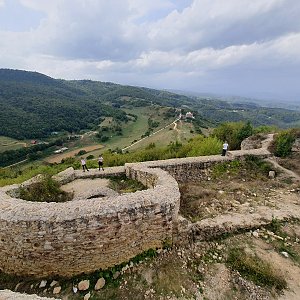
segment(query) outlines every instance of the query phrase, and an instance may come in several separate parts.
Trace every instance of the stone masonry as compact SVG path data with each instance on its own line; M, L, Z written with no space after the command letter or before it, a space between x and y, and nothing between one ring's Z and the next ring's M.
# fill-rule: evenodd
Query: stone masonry
M148 189L130 194L117 196L106 201L100 198L79 200L62 203L35 203L15 198L14 193L20 185L7 186L0 189L0 268L2 272L20 275L31 275L37 277L44 277L57 275L69 277L82 273L87 273L100 269L105 269L126 261L148 249L161 247L166 243L173 243L176 239L178 230L180 197L177 181L192 180L201 180L201 173L216 163L238 159L243 159L245 154L267 157L271 154L265 149L255 149L247 151L231 151L227 157L214 156L174 159L133 164L126 164L125 167L108 168L102 173L95 169L89 172L75 171L70 168L54 177L63 184L79 178L91 178L113 176L124 174L143 183Z

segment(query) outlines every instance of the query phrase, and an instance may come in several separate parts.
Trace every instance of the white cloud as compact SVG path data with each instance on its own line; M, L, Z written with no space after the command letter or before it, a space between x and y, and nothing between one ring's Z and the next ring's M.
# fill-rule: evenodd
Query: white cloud
M201 87L199 80L203 83L222 79L238 69L241 74L256 70L258 76L252 80L261 80L269 72L280 73L280 68L291 69L294 73L286 71L286 76L294 76L295 69L300 68L300 1L292 0L136 0L54 0L50 1L32 0L19 0L21 4L33 10L43 12L43 16L38 27L22 33L0 31L0 66L35 70L58 78L86 78L127 83L164 87L179 86ZM0 0L0 7L4 4L4 0ZM268 83L269 89L274 88Z

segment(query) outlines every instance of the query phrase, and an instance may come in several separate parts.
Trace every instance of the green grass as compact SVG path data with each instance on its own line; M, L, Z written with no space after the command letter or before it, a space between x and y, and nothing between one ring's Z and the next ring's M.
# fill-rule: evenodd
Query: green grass
M164 147L168 145L170 143L175 141L179 141L181 143L185 143L192 138L196 136L196 134L190 132L193 127L193 125L189 124L183 122L182 124L178 126L179 128L178 130L174 130L174 126L173 124L153 135L148 137L142 141L135 145L130 148L130 151L133 151L145 148L151 143L155 143L156 146L160 147ZM170 124L170 123L175 120L171 119L173 120L167 120L169 121L166 125ZM155 131L156 131L160 129L156 129Z
M223 178L224 176L228 177L228 175L235 176L239 176L243 178L267 178L269 172L272 168L271 164L259 158L252 155L246 155L245 160L239 161L237 160L229 162L225 162L217 164L212 168L212 174L213 178Z
M244 250L240 248L233 248L229 250L227 263L232 269L238 271L242 276L258 285L267 287L274 288L279 291L284 290L287 286L287 282L279 273L274 270L270 264L260 259L259 257L246 254Z
M266 225L266 229L273 232L278 236L282 237L284 240L273 239L271 242L274 247L279 253L283 252L287 252L292 260L297 263L300 264L300 255L294 250L293 245L294 244L290 244L286 243L286 239L288 235L283 229L284 222L277 220L279 219L273 218L271 223L267 226Z
M136 122L128 122L127 124L123 124L123 136L113 136L106 144L107 148L113 149L118 148L122 149L123 148L130 145L135 140L139 140L145 133L148 129L148 118L150 117L155 121L159 122L159 126L153 131L156 131L173 121L173 119L164 120L161 111L165 110L161 107L160 113L156 112L155 107L137 107L139 108L124 109L125 112L137 115L138 117ZM135 149L140 149L152 141L148 140L150 141L145 144L139 143Z
M146 187L141 183L137 181L132 179L129 179L124 175L120 177L110 177L110 180L109 187L119 193L132 193L137 191L146 189Z
M11 168L1 169L0 167L0 186L3 186L13 184L18 184L23 182L39 174L49 175L53 175L58 173L62 171L71 166L78 168L80 167L80 162L66 160L66 162L62 164L58 164L48 165L41 163L43 162L28 163L23 166L16 166Z
M0 153L5 151L14 150L24 147L24 145L25 141L21 141L11 138L3 136L0 136Z

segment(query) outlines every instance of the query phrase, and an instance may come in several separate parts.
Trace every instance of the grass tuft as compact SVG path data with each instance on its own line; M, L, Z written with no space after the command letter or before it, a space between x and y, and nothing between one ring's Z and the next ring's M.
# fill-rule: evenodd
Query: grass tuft
M258 285L274 288L279 291L283 290L287 287L287 283L285 279L272 268L270 264L260 259L259 257L246 254L244 250L240 248L232 248L229 252L227 263L232 269L238 271L242 276Z

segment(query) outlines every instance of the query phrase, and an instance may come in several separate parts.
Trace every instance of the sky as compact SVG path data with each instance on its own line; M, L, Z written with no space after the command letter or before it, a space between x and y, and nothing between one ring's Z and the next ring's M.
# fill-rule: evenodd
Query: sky
M239 96L286 101L300 102L300 0L294 0L58 0L0 0L0 68L20 69L40 72L54 78L67 79L87 79L154 88Z

